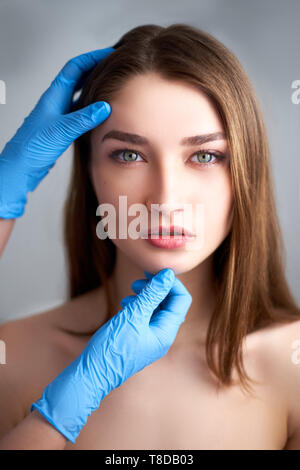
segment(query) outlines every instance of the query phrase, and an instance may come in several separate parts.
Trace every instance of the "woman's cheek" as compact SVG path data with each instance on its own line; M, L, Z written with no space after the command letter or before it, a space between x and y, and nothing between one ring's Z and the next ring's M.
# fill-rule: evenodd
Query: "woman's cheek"
M116 175L112 175L112 172L108 170L104 164L97 164L95 163L91 165L91 177L94 190L96 194L97 198L99 204L104 203L115 203L116 194L119 194L118 183Z
M216 185L213 185L207 190L204 202L205 217L204 217L206 240L208 243L213 240L215 240L216 244L224 239L227 235L231 226L232 221L233 197L231 185L229 178L225 178Z

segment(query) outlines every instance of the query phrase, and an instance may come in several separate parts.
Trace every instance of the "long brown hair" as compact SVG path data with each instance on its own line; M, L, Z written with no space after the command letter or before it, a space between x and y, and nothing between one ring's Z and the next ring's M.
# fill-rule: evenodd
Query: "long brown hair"
M95 101L111 101L130 77L149 72L155 72L167 80L175 79L195 86L210 98L220 114L228 140L230 152L230 168L234 198L234 213L231 231L214 253L214 269L218 290L217 304L209 326L206 342L206 356L208 366L222 386L232 385L232 367L236 367L242 385L246 388L249 378L244 368L242 350L243 338L251 332L277 321L284 322L300 319L300 311L290 291L284 272L285 255L283 241L275 206L273 183L270 172L270 153L264 121L254 90L242 66L232 52L210 34L185 24L173 24L167 27L150 24L136 27L128 32L113 46L116 50L94 68L84 85L76 108L81 108ZM117 312L112 311L112 294L109 289L108 280L114 269L117 249L110 239L100 240L96 234L96 210L98 203L89 175L88 166L90 155L90 131L75 141L74 162L69 191L65 206L65 239L68 261L70 296L72 298L103 285L106 293L108 308L106 321ZM218 345L218 356L214 357L213 345Z

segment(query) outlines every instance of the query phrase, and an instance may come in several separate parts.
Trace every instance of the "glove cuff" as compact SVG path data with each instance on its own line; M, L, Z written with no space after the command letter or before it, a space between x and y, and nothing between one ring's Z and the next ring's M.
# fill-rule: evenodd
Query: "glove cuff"
M89 374L84 371L82 355L80 355L77 359L59 374L57 378L48 385L44 390L41 398L31 405L30 412L36 409L62 434L70 441L74 444L83 427L84 427L89 416L92 412L99 408L101 400L105 397L104 391L97 389L95 391L95 386Z
M27 192L26 188L28 179L27 175L15 169L8 158L4 155L0 155L0 217L6 219L17 218L23 215L27 201Z

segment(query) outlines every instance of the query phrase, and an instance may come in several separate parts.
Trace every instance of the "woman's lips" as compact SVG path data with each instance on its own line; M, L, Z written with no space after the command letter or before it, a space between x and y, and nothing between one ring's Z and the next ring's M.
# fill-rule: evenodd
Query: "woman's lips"
M154 246L159 248L170 249L184 247L187 241L190 241L194 236L190 231L182 227L176 226L170 226L170 228L160 226L154 230L153 228L148 231L148 236L147 241Z
M154 246L159 248L170 249L184 247L187 241L192 239L191 237L179 236L167 236L169 237L159 235L159 237L158 238L154 238L150 236L146 241Z
M187 229L183 227L177 226L171 225L173 226L167 227L160 226L155 228L150 228L148 232L148 238L161 239L161 237L166 238L189 238L195 236L192 232Z

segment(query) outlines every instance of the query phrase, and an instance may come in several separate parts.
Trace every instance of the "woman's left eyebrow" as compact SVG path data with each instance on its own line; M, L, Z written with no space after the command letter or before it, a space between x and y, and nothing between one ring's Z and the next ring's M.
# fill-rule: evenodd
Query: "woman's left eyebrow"
M147 138L139 135L120 131L118 130L111 130L102 137L102 142L107 139L115 139L121 141L128 142L133 144L146 145L151 145ZM219 140L226 140L226 135L222 132L215 132L213 133L208 133L184 138L180 141L180 145L186 146L193 145L200 145L209 142Z

